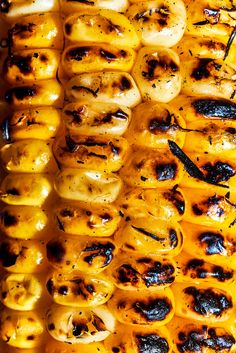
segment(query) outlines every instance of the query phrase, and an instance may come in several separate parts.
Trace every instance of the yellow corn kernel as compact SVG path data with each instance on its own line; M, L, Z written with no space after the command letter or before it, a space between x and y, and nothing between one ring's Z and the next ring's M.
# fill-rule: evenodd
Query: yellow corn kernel
M96 8L115 10L113 11L121 12L125 12L128 6L128 0L96 0L92 1L88 0L89 1L77 0L78 1L70 0L61 0L61 7L63 12L68 13L73 13L78 12L85 11L89 12L92 9L98 9Z
M1 210L0 217L0 230L6 235L11 238L26 239L38 238L42 233L48 222L47 214L43 210L38 207L20 206L6 206Z
M131 5L128 9L127 16L141 36L141 41L143 45L157 45L171 47L180 41L184 33L186 25L186 12L184 4L181 0L174 1L168 0L163 1L159 0L154 1L144 1Z
M28 311L33 310L37 306L40 299L43 294L42 277L41 279L31 274L9 274L2 279L0 283L0 294L1 292L0 298L2 303L9 308L15 310Z
M65 106L63 110L63 119L65 124L67 128L77 134L84 135L94 136L103 135L121 135L125 132L128 127L129 123L131 119L131 112L129 108L114 103L93 102L89 102L85 101L80 103L81 102L70 103Z
M177 283L172 285L173 294L175 298L180 298L175 302L176 308L176 315L185 318L189 319L193 321L199 321L211 324L215 323L222 322L232 319L234 315L234 297L231 295L233 294L230 286L224 287L224 290L215 286L213 287L209 284L197 284L197 285L189 283L187 284Z
M199 255L197 256L205 261L213 264L219 266L228 267L236 269L236 252L234 236L235 232L232 226L232 230L222 230L221 227L216 228L212 228L191 224L182 221L181 225L183 229L186 236L184 243L184 251L188 253L193 256Z
M17 141L11 144L7 144L1 148L0 153L1 159L5 168L8 172L29 173L41 173L54 172L58 169L52 153L52 143L43 140L33 139L26 139L24 140Z
M85 72L91 72L99 70L115 70L130 71L134 63L135 55L135 51L129 48L117 47L112 44L100 43L102 44L87 42L81 42L76 45L68 46L63 53L62 58L62 63L64 71L70 76L74 76L75 74L79 74Z
M185 203L183 195L180 189L173 188L169 190L138 189L127 189L120 197L117 202L122 211L123 215L132 219L139 217L149 217L150 215L163 220L170 221L179 221L183 216L185 209Z
M46 331L44 326L44 322L42 314L34 311L26 312L18 312L10 309L6 309L1 312L0 325L0 335L3 341L8 343L8 345L19 348L32 348L41 346L44 342L46 337Z
M230 159L234 160L236 157L236 141L235 137L236 133L236 122L232 121L209 121L199 120L199 121L188 123L187 128L192 131L187 132L185 141L184 150L188 152L195 153L208 153L215 154L218 156L222 153Z
M209 58L224 60L228 64L235 67L236 53L236 46L232 46L227 57L225 57L227 42L226 40L220 40L214 39L210 37L185 36L174 48L177 52L181 60L191 59L193 57L211 59ZM224 39L228 39L227 37Z
M234 3L229 0L223 0L223 4L221 0L190 0L188 5L187 18L187 24L186 33L188 34L202 36L208 36L212 38L229 38L236 24Z
M110 333L114 332L115 326L115 319L106 306L102 305L92 309L75 308L58 305L52 305L48 311L46 320L48 331L53 338L59 341L71 344L75 344L80 343L87 344L104 340Z
M101 72L87 73L81 74L76 76L69 81L66 86L66 94L69 100L73 102L80 102L86 100L90 102L107 102L119 104L124 105L128 107L132 107L140 103L141 98L140 93L138 89L134 80L130 74L125 72L105 71L99 71Z
M35 240L6 239L1 241L0 246L0 263L2 267L11 272L16 273L39 273L45 270L47 265L47 261L45 251L45 244L43 241Z
M58 138L54 147L54 154L56 159L61 166L71 168L79 168L96 169L100 171L109 172L117 171L121 168L125 161L127 152L129 147L127 140L121 137L117 138L106 136L108 137L91 137L74 135L70 136L69 135Z
M55 303L62 305L66 305L72 307L78 308L79 307L95 307L99 305L104 304L109 300L113 292L114 288L113 284L106 276L99 274L100 275L90 274L84 274L81 272L77 272L72 274L52 273L48 278L46 284L48 291Z
M158 351L160 348L160 352L171 353L173 344L171 338L170 334L165 327L159 327L154 329L146 327L138 328L126 325L119 324L116 328L116 335L111 335L106 339L104 343L108 353L121 352L129 353L140 352L150 352L154 348Z
M8 174L3 180L1 184L0 191L0 200L8 204L13 205L38 206L41 206L45 201L52 190L52 186L49 177L45 175L31 174Z
M118 175L106 173L101 171L77 169L64 169L56 175L55 180L55 188L60 197L67 199L79 201L98 203L111 203L115 201L120 191L122 186L122 182Z
M198 168L208 180L212 181L213 184L210 184L198 179L191 177L184 169L184 173L182 181L180 182L180 186L193 189L194 188L199 188L203 189L206 188L221 192L222 188L216 184L221 184L226 186L230 188L231 192L236 192L236 164L233 158L230 158L232 150L217 154L212 154L214 147L209 149L209 154L193 153L187 153L189 157ZM204 145L204 136L201 141ZM223 156L225 152L226 157ZM213 134L213 139L215 137Z
M181 318L175 316L172 321L168 324L168 328L172 335L173 340L174 344L174 352L178 353L182 353L191 343L191 347L197 347L199 353L209 353L213 352L230 353L234 353L236 348L234 335L228 326L224 325L217 321L214 327L212 324L206 323L201 323L195 322Z
M235 271L230 268L222 261L222 266L218 266L205 261L198 254L192 255L187 254L186 252L182 251L175 259L177 266L176 282L185 282L190 283L192 282L196 284L201 283L208 283L219 286L223 289L228 285L232 284L235 280Z
M188 59L181 61L182 87L182 93L192 96L198 95L205 96L209 96L209 95L225 99L230 99L234 102L236 102L236 98L234 93L236 89L236 69L231 66L227 64L222 60L213 59L209 58L195 58L193 59Z
M144 327L150 326L155 327L163 326L169 322L172 318L174 314L175 307L173 293L169 288L166 288L162 290L151 291L147 290L135 291L125 291L117 289L108 303L108 307L115 316L119 322L126 324Z
M180 65L179 57L176 52L170 49L161 47L144 47L139 52L134 66L132 72L133 75L141 92L143 99L147 101L152 100L167 103L177 96L181 89L181 77L179 65Z
M183 170L182 166L177 159L166 150L162 150L158 153L154 150L150 149L138 148L134 148L124 167L121 171L122 177L127 184L131 186L146 188L171 188L178 184L182 178Z
M12 85L37 81L40 80L45 80L55 78L56 76L60 60L60 55L59 51L48 49L27 49L25 50L17 51L13 53L7 57L4 63L4 73L6 81Z
M138 36L134 28L126 16L115 11L104 9L99 10L87 11L81 11L66 18L64 25L64 31L66 38L73 42L88 41L95 41L99 43L109 43L113 45L117 45L137 48L140 43Z
M174 109L178 110L181 115L185 120L187 122L195 122L205 119L206 122L209 121L208 119L216 120L220 119L225 121L235 119L236 106L234 102L230 100L222 99L214 97L205 97L201 96L197 97L187 97L183 95L180 95L174 99L170 104Z
M15 348L4 343L0 342L0 347L1 353L42 353L42 347L35 348L29 349L23 349ZM70 353L72 353L71 351Z
M115 233L115 239L117 246L123 250L130 252L135 252L141 254L159 256L167 255L171 257L175 256L181 251L183 243L183 235L181 227L178 223L172 223L168 222L168 225L165 221L149 216L149 218L139 218L132 220L119 232Z
M6 0L8 1L2 1L0 5L0 11L1 15L6 21L11 22L16 20L16 18L27 15L32 15L32 14L41 12L58 11L59 9L59 5L58 0L46 0L48 1L42 3L42 1L38 0L28 0L27 2L23 1L15 0L10 0L12 1Z
M63 40L63 32L61 18L58 13L42 13L38 14L32 14L24 17L18 18L16 23L12 27L10 30L10 39L14 50L18 49L35 48L43 48L62 49L64 41Z
M54 339L48 339L47 342L45 349L45 353L96 353L107 353L107 351L104 346L103 343L98 342L87 344L74 344L72 345L58 341ZM26 353L28 352L23 352ZM39 352L34 352L37 353Z
M146 102L148 103L143 103L134 108L131 123L128 131L126 135L130 142L139 145L154 148L166 148L169 139L176 142L181 148L184 145L185 133L184 129L186 126L184 119L179 115L178 111L174 110L170 105L153 102Z
M61 85L56 80L52 79L50 80L43 80L36 83L25 85L13 87L6 91L5 96L5 101L16 109L25 109L30 107L41 106L53 106L56 108L62 107L64 98L63 89Z
M48 140L56 135L59 128L61 124L61 115L60 111L52 107L37 107L35 108L31 108L14 112L12 114L10 118L7 118L5 125L7 124L6 130L8 129L5 134L9 134L10 139L14 141L15 140L27 139L28 138L37 139Z
M235 201L233 197L229 199L226 194L228 192L223 190L219 192L214 190L209 189L183 189L184 198L186 202L186 208L183 220L194 224L198 224L208 226L218 226L222 229L226 230L232 228L235 223L235 207L234 203Z
M58 225L59 228L67 233L71 234L80 235L85 235L95 237L107 237L112 236L117 229L121 218L117 208L112 205L107 206L105 205L90 205L82 203L78 205L69 203L64 203L55 209L55 214Z
M61 272L66 273L73 271L82 271L86 273L99 273L105 270L112 263L113 259L117 252L116 246L112 240L94 237L92 239L86 236L75 237L70 235L65 235L63 234L54 239L51 239L47 244L47 256L48 260L53 267Z
M162 289L171 285L174 281L176 272L175 267L176 265L172 259L166 259L162 257L155 256L131 255L124 252L120 252L118 257L116 257L108 271L109 274L114 284L119 288L125 290L142 290L147 289L151 292L153 290L158 289Z

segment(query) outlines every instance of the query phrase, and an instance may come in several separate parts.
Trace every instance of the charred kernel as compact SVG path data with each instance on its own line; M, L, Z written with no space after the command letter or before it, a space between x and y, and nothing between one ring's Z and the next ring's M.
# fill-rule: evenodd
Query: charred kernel
M169 351L169 347L168 343L166 339L161 337L156 334L151 334L147 335L142 335L136 336L136 339L139 353L168 353Z
M37 88L34 84L33 86L29 86L15 87L8 90L5 94L5 101L10 104L13 103L14 97L20 101L28 97L32 97L36 95L37 93Z
M72 59L78 61L80 61L85 57L89 55L90 47L77 47L79 48L75 48L69 51L66 56L67 56L68 59Z
M104 267L108 266L111 262L113 258L113 252L115 248L114 244L113 244L109 242L108 243L102 244L96 243L92 244L84 249L82 250L85 252L91 252L93 253L89 255L84 257L84 261L91 265L92 265L93 261L98 257L100 257L104 258L104 262L103 267Z
M168 300L162 299L150 299L148 303L142 302L135 302L133 305L135 311L143 316L146 320L150 322L155 321L160 321L164 320L171 310L171 304L166 301Z
M215 291L211 289L201 290L199 290L195 287L188 287L184 290L184 294L185 293L192 296L193 300L192 304L193 306L193 310L197 313L204 316L213 315L217 317L221 315L225 311L230 308L232 308L232 301L223 294L222 293L218 293Z
M175 163L163 164L160 163L156 166L155 171L157 176L157 180L161 181L170 180L174 179L176 175L177 170L177 166Z
M212 60L214 59L202 58L200 60L199 58L198 66L193 70L191 75L192 77L193 78L198 81L202 80L204 78L209 78L211 74L209 67L208 69L208 64L214 61Z
M222 161L219 161L214 164L208 163L207 163L201 167L205 173L207 179L215 183L217 183L227 181L236 174L236 172L235 170L230 164L221 162Z
M48 243L46 247L47 249L47 254L48 260L54 262L59 263L63 261L65 256L65 249L59 241L52 241Z
M25 56L16 55L13 54L7 58L4 64L4 69L8 70L8 67L17 66L19 70L22 74L27 75L31 73L32 72L32 68L31 64L32 60L32 56L31 55Z
M226 251L226 249L224 243L224 238L220 233L208 232L202 232L198 237L199 241L206 244L206 248L205 251L207 255L213 255L217 254L220 255L225 253Z

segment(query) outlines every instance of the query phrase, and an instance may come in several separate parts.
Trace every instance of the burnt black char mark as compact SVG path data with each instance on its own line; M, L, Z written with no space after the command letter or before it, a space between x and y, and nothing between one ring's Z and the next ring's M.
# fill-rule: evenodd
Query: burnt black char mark
M140 277L140 273L130 265L128 264L123 264L118 270L118 279L120 282L121 283L126 284L130 283L132 286L136 286L136 285L139 281Z
M222 255L226 253L226 249L224 244L224 240L223 236L219 233L209 232L202 232L198 237L199 241L202 243L206 244L206 250L205 250L207 255L214 255L219 254L217 255Z
M220 99L196 99L192 104L197 114L200 114L206 116L204 117L214 118L229 119L236 120L236 104L228 100Z
M93 97L95 97L96 99L97 95L97 94L99 90L99 88L95 89L97 90L92 90L91 88L84 86L81 85L77 86L79 85L76 85L72 86L72 89L76 91L79 91L84 90L93 95Z
M25 75L29 75L32 71L32 67L31 65L32 59L32 55L23 56L15 54L11 54L6 60L4 64L4 69L7 71L9 67L16 66L17 66L20 72Z
M186 274L190 269L191 273L191 278L198 278L202 279L209 278L214 278L221 282L225 282L227 280L231 279L233 276L233 271L225 271L223 267L219 266L210 265L210 268L208 268L204 267L205 263L203 260L197 259L191 259L186 265L186 270L187 268Z
M67 2L78 2L84 4L90 5L94 5L94 1L88 0L67 0Z
M180 215L183 215L185 210L185 203L183 195L178 191L176 190L169 190L171 191L164 192L163 196L175 206L177 210Z
M117 56L114 54L106 50L102 49L100 51L100 56L108 61L113 61L117 60Z
M206 178L210 180L215 183L217 183L227 181L236 174L235 170L232 166L227 163L224 163L220 161L219 161L214 164L209 163L205 164L202 168L206 173Z
M165 241L165 238L158 237L158 236L148 231L143 228L140 228L132 225L132 228L136 230L138 232L155 240L156 241L160 242Z
M9 117L5 118L7 119L4 119L1 127L2 131L2 137L4 141L9 142L11 141L11 139L9 125Z
M67 52L66 57L67 59L72 60L80 61L84 59L83 58L89 55L90 47L88 46L84 47L80 47L74 48Z
M0 262L2 266L7 268L15 265L17 261L17 259L20 254L18 252L18 254L14 252L14 249L12 249L11 244L7 242L2 242L0 245Z
M133 305L134 310L139 314L148 322L162 321L165 320L166 316L168 315L172 308L171 304L165 299L163 298L164 299L159 298L161 299L150 299L147 303L145 302L135 302Z
M3 223L6 228L13 226L16 226L18 224L18 220L16 216L12 215L7 211L4 211L0 213L0 217Z
M8 13L11 7L11 2L7 0L1 0L0 3L0 12L4 13Z
M7 91L5 94L5 101L10 104L13 103L14 99L14 96L17 100L21 101L27 98L35 96L37 93L38 89L36 85L31 85L33 86L25 86L15 87L8 90Z
M178 351L181 353L201 353L206 347L216 352L230 351L232 347L235 342L234 336L227 334L221 335L217 335L215 328L210 328L206 339L206 333L207 327L203 327L202 329L197 330L193 330L188 333L180 332L179 337L179 341L180 341L177 345Z
M159 77L159 75L157 71L157 68L160 68L160 72L163 71L169 71L172 73L178 72L179 70L179 68L176 63L168 58L164 58L159 58L159 60L155 59L148 60L146 63L147 65L147 71L142 71L142 76L148 80L152 80L158 77Z
M192 296L192 310L193 310L200 315L205 316L213 316L217 317L221 316L224 312L231 308L232 308L232 301L223 294L219 292L220 293L218 293L210 288L208 289L199 290L195 287L187 287L184 291L184 293L189 295Z
M125 112L120 109L119 108L116 112L112 112L107 114L108 115L105 115L101 121L103 123L109 123L111 122L113 118L123 120L127 120L128 116L129 115L125 113Z
M53 241L48 242L46 247L47 251L47 257L50 262L60 263L63 262L63 261L65 257L66 251L61 242L56 240L51 240Z
M84 261L89 264L92 265L94 259L98 258L96 257L100 257L104 258L104 262L102 266L103 267L105 267L109 265L113 259L113 251L115 250L115 246L112 243L108 242L106 243L94 243L82 250L85 252L92 252L92 254L84 257Z
M191 75L192 77L193 78L198 81L204 79L202 78L206 78L210 77L211 74L209 70L208 65L209 63L213 62L213 59L203 58L202 58L198 60L198 66L193 70Z
M177 169L177 164L173 162L174 163L158 163L156 167L155 166L155 171L157 176L157 180L161 181L172 180L176 177Z
M153 266L151 267L146 271L144 273L142 276L143 280L144 280L147 287L151 287L152 286L168 284L173 283L174 279L175 279L174 275L175 269L172 264L163 264L160 262L155 262Z
M163 338L153 333L154 334L142 335L138 335L136 336L136 340L138 348L138 352L141 353L168 353L169 351L169 347L168 343L165 338Z

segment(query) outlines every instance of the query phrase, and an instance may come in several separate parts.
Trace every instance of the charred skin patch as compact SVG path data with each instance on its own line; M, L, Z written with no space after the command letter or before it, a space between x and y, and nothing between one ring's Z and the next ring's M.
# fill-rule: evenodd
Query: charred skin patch
M205 8L204 10L204 14L206 19L210 24L214 25L218 23L220 18L220 10L216 9L209 9Z
M174 162L170 163L158 163L155 167L155 172L157 180L162 181L170 180L174 180L176 176L177 172L177 164Z
M62 263L64 260L66 253L66 251L61 242L56 240L51 240L53 241L48 242L46 246L47 252L47 257L50 262L58 263Z
M106 60L109 61L113 61L117 60L117 56L113 53L103 49L101 49L100 52L100 56Z
M25 86L15 87L8 90L7 91L5 94L5 101L10 104L11 104L14 102L14 98L20 101L32 97L36 95L38 91L38 87L35 85L31 85L33 86Z
M214 278L218 280L220 282L224 282L227 280L231 279L233 276L233 270L229 271L224 270L224 268L220 266L217 266L210 264L207 265L203 260L197 259L192 259L187 263L185 268L183 269L184 275L190 274L189 275L194 279L198 278L201 279L210 278Z
M82 121L82 116L84 113L84 108L83 106L79 108L79 109L71 111L72 110L65 110L65 114L68 116L72 117L72 123L78 125L78 126L81 125Z
M200 315L205 316L213 316L218 317L222 315L226 311L232 307L232 301L223 294L212 289L211 288L207 289L198 290L197 288L192 286L193 287L187 287L184 291L184 293L192 297L192 310Z
M84 332L88 332L89 330L86 324L80 321L73 320L72 325L73 325L73 329L72 332L73 336L78 337L80 337Z
M199 242L202 244L204 244L205 248L206 255L222 255L226 253L226 249L224 243L224 238L220 233L208 232L202 232L198 237Z
M108 243L94 243L84 249L83 248L83 252L91 252L91 254L84 257L84 261L90 265L92 265L94 260L98 257L100 257L104 259L104 263L103 263L102 267L105 267L109 265L113 259L113 253L115 249L115 245L110 242L106 242Z
M203 201L198 204L194 204L192 205L192 209L193 213L197 216L206 215L210 215L211 209L213 206L214 208L214 215L220 218L220 217L224 215L225 211L224 210L220 205L221 202L224 201L224 197L215 195Z
M70 280L70 281L72 284L71 289L72 293L76 296L79 296L86 300L90 297L93 297L95 290L94 286L92 284L88 285L86 285L83 279L79 278L77 279Z
M66 58L67 60L71 60L82 61L85 56L86 58L89 54L91 49L91 47L87 46L83 47L80 47L74 48L68 52L67 51Z
M0 262L2 266L7 268L15 265L20 254L19 252L14 251L14 248L12 248L10 243L6 242L2 242L0 245Z
M185 210L185 201L183 195L177 190L169 190L171 191L164 192L163 196L175 206L177 210L180 215L183 215Z
M94 5L96 3L94 1L90 0L67 0L67 2L78 2L82 4L90 5Z
M204 78L208 78L211 76L211 72L210 69L209 64L213 62L213 59L203 58L199 59L198 58L198 63L197 68L196 66L192 72L191 77L198 81L202 80Z
M20 194L19 190L15 188L10 188L12 189L7 189L6 192L7 194L12 195L19 196Z
M6 60L4 64L4 70L6 70L6 71L13 66L16 66L22 74L27 75L28 75L33 72L31 62L32 64L32 55L23 56L14 54L11 54Z
M168 343L165 338L161 337L154 333L152 334L140 335L136 335L135 340L138 348L138 352L141 353L168 353L169 351L169 347Z
M148 128L151 133L153 134L164 133L168 132L168 130L174 130L178 129L178 124L175 115L170 113L167 109L165 112L165 117L163 112L163 116L155 118L153 118L150 120Z
M72 25L70 23L66 23L65 26L65 32L68 36L69 35L72 33Z
M235 341L234 337L226 332L225 334L217 334L216 329L207 327L202 325L202 328L197 329L186 332L180 332L178 337L179 343L177 344L178 352L183 353L190 353L188 352L196 353L200 353L207 348L208 348L216 352L229 352Z
M172 306L170 302L166 299L162 298L155 299L151 299L143 301L144 302L138 301L133 304L133 308L135 312L142 316L147 322L163 321L170 312L172 308Z
M119 109L115 112L112 112L107 114L102 118L101 123L109 123L111 122L113 118L123 120L127 120L128 118L128 114L123 111L124 110Z
M74 216L74 211L68 208L65 208L60 211L60 216L64 218L70 217L69 218L75 217Z
M163 73L167 73L171 74L175 73L179 71L179 68L177 64L167 56L163 56L156 59L148 59L146 62L146 71L142 71L142 76L148 80L150 81L158 78L159 77L163 76Z
M229 119L236 120L236 104L228 100L220 99L197 99L192 102L192 105L196 113L204 116L210 118L216 118Z
M1 0L0 3L0 12L3 13L8 13L11 7L11 5L10 1L6 0Z
M145 23L153 21L155 18L155 22L156 24L158 23L161 28L166 26L168 25L168 21L171 14L168 7L164 6L161 6L157 8L148 9L150 10L140 12L138 13L134 16L134 20L139 21ZM154 14L154 18L153 16Z
M36 30L37 25L33 23L24 24L16 23L12 29L9 32L12 41L13 36L16 37L18 37L20 39L26 39L30 37L31 37L32 33Z
M207 179L211 180L215 183L217 183L227 181L235 175L236 173L235 169L229 164L228 163L224 163L220 161L217 162L213 164L209 163L207 163L200 168L205 172L205 174Z
M4 227L9 228L7 227L16 226L18 224L18 220L16 216L12 215L7 211L2 211L4 212L0 213L0 217L3 223Z

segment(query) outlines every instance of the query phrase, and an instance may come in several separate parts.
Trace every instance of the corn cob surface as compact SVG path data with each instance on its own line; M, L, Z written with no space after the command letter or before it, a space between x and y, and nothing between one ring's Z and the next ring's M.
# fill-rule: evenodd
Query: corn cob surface
M236 60L236 2L232 0L45 0L37 1L0 0L1 67L0 106L2 133L0 140L1 173L0 198L0 353L236 353L236 348L236 238Z

